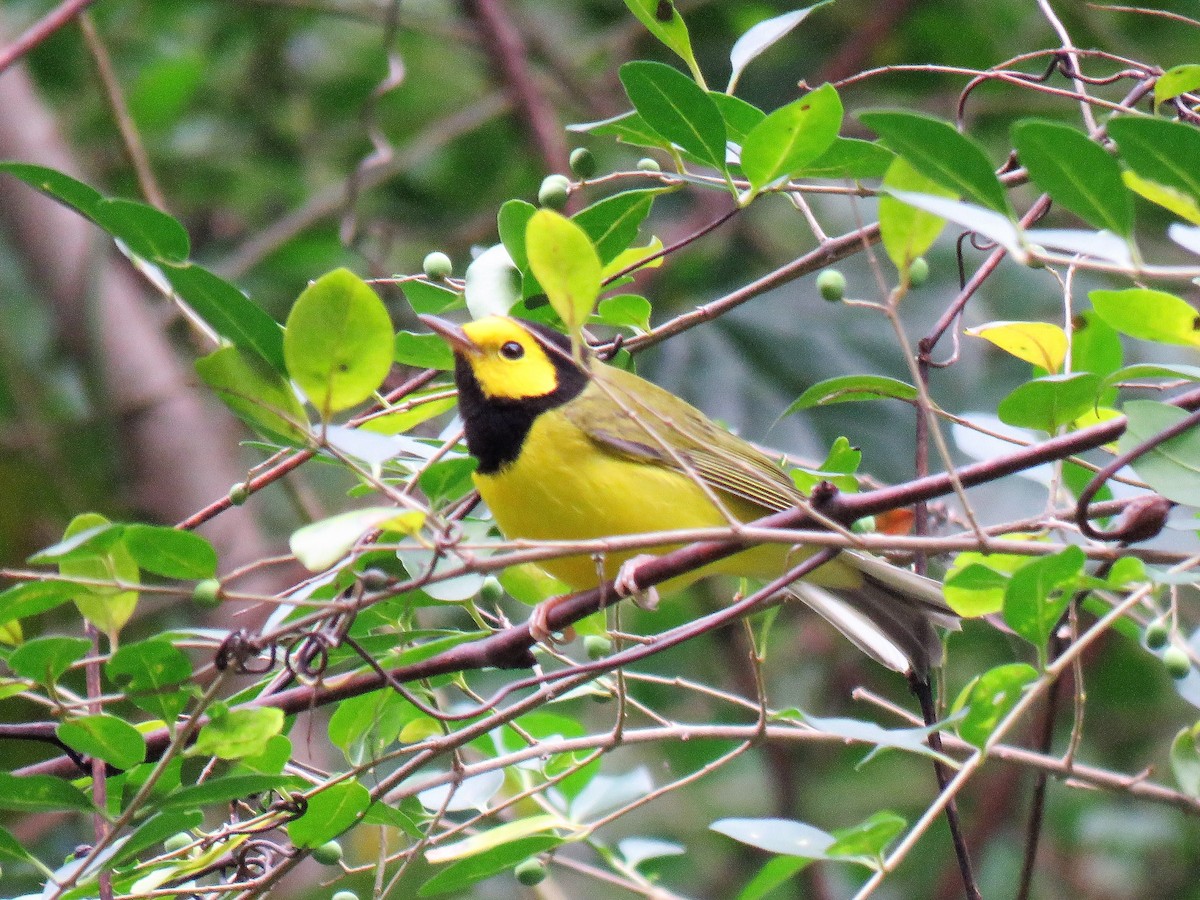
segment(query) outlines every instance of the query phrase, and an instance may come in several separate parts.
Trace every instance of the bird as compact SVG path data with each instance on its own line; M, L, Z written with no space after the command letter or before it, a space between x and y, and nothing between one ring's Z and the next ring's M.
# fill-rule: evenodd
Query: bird
M773 457L715 423L700 410L660 386L599 359L587 347L542 324L494 314L460 325L429 314L419 319L450 345L454 355L454 376L467 449L478 462L472 479L501 532L509 539L579 541L634 534L727 526L807 504L807 499ZM937 628L958 629L958 617L945 603L939 583L873 555L846 549L787 590L825 618L870 657L890 669L921 680L943 661L943 644ZM764 542L662 584L668 594L713 573L773 580L814 550ZM577 591L598 586L602 577L622 583L624 566L638 562L638 551L608 553L600 563L590 553L544 560L538 565ZM676 542L651 549L662 553L679 546Z

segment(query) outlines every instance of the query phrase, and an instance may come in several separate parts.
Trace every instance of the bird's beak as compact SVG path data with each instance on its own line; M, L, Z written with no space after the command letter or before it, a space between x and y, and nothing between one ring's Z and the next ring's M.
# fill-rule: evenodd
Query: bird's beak
M433 332L443 338L456 353L475 355L480 354L480 348L458 325L433 315L421 314L417 318Z

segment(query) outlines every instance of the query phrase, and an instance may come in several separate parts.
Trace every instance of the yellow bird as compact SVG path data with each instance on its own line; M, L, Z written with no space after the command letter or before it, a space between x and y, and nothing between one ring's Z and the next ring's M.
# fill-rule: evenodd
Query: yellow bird
M747 522L806 503L786 472L763 452L720 427L687 402L644 379L604 363L585 352L582 360L573 359L569 338L542 325L496 315L459 326L429 315L420 319L449 343L456 357L455 377L468 450L478 461L474 482L506 538L567 541L677 530L728 526L733 519ZM957 629L959 620L944 602L939 583L867 554L845 551L789 590L828 620L859 648L889 669L922 677L942 660L942 644L935 626ZM762 579L775 578L813 551L763 543L664 584L672 591L705 576L720 573ZM544 561L542 567L578 591L598 585L600 572L592 556L584 554ZM615 578L634 552L608 554L602 567L605 578Z

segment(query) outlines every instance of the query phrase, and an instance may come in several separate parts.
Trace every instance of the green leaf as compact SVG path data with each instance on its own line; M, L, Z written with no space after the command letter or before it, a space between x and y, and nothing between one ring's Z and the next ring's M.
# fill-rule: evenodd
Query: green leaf
M1137 475L1159 493L1171 500L1193 506L1200 506L1200 429L1193 427L1184 433L1165 442L1136 458L1131 464ZM1128 418L1128 424L1118 443L1120 453L1126 453L1188 417L1189 413L1173 405L1144 400L1126 402L1122 410Z
M665 4L659 0L625 0L625 4L638 20L649 30L651 34L680 57L688 66L697 82L703 85L703 80L694 55L687 27L682 17L675 8L674 0Z
M1200 225L1200 200L1181 190L1143 178L1131 170L1125 170L1122 174L1122 179L1127 188L1145 199L1168 210L1177 216L1195 225Z
M329 722L328 733L330 742L342 750L350 764L357 766L376 759L395 743L402 727L418 713L417 709L401 696L389 688L350 698L336 705Z
M747 134L766 117L766 113L752 104L726 93L710 91L709 95L717 106L721 113L726 125L727 139L738 144L742 144Z
M1125 188L1117 161L1099 145L1075 129L1059 123L1035 120L1022 120L1012 127L1012 139L1021 163L1027 170L1033 181L1057 203L1075 213L1094 228L1105 229L1128 239L1132 236L1134 217L1132 198Z
M404 281L398 286L416 314L438 314L462 304L462 295L457 291L421 280Z
M726 818L715 821L709 826L711 830L753 847L772 853L815 859L826 859L826 850L836 842L833 835L806 823L778 818Z
M914 259L924 254L934 242L945 226L945 219L904 202L889 194L883 194L879 200L879 217L882 241L889 258L900 272L905 272ZM889 165L884 176L883 185L890 189L955 198L955 193L917 171L904 157L895 157Z
M171 725L188 700L187 692L179 689L191 678L192 666L187 656L166 639L153 638L148 640L121 646L106 664L105 670L108 678L117 683L125 683L124 692L127 698L141 709L151 713Z
M946 601L957 614L968 618L989 615L1001 611L1007 586L1011 575L1029 562L1030 556L997 553L985 554L974 551L965 551L957 555L945 579L943 588Z
M204 818L201 812L194 810L179 811L174 810L157 813L145 821L122 843L118 852L113 861L114 866L131 860L140 852L146 848L160 844L167 838L178 833L191 831L200 826Z
M629 328L641 333L649 332L650 328L651 305L649 301L638 295L624 294L601 299L596 310L596 317L599 322L612 327Z
M448 344L437 335L425 333L415 333L403 330L396 333L394 359L398 363L419 368L431 368L443 371L454 370L454 355Z
M417 893L421 897L433 896L461 891L473 884L510 869L531 856L553 849L563 843L563 839L552 835L534 835L509 842L482 853L459 860L447 866L421 885Z
M1194 64L1183 64L1172 67L1159 76L1155 83L1155 105L1160 105L1182 94L1194 91L1200 87L1200 65Z
M1121 290L1092 290L1088 295L1098 315L1113 328L1132 337L1162 343L1200 347L1200 313L1186 301L1170 293L1144 288L1132 288Z
M22 862L32 859L31 855L7 829L0 828L0 860L6 860Z
M125 721L109 715L97 714L67 720L59 725L56 734L61 741L84 756L98 758L120 770L126 770L146 761L146 743L140 732Z
M1011 219L1014 215L1005 190L995 174L994 168L982 146L974 139L957 131L950 123L927 116L898 111L862 112L857 118L883 138L888 147L909 161L913 168L954 194L965 196Z
M1092 373L1076 373L1067 375L1051 375L1032 380L1016 388L1000 402L996 412L1003 423L1013 426L1037 429L1050 433L1073 421L1096 406L1103 381L1100 375Z
M1171 744L1170 759L1172 773L1182 792L1193 798L1200 798L1200 746L1197 742L1200 735L1200 723L1181 729Z
M260 307L234 286L198 265L189 264L184 266L162 266L162 272L177 295L222 337L243 350L262 356L278 374L286 372L283 348L283 332L279 325Z
M823 0L801 10L796 10L763 20L751 27L737 39L730 51L731 74L726 93L732 94L746 67L755 59L788 34L813 11L833 1Z
M14 176L40 192L90 218L94 210L103 199L102 195L86 184L56 170L33 164L7 161L0 163L0 171Z
M803 857L783 856L776 856L763 865L737 896L737 900L760 900L788 881L810 864L812 860Z
M25 618L54 608L71 600L76 590L76 585L58 581L37 581L19 584L0 593L0 625Z
M706 91L690 78L672 67L656 62L636 61L621 65L619 76L632 104L645 123L657 133L703 162L725 172L726 128L721 112Z
M847 437L839 436L832 444L829 451L817 471L849 475L856 474L861 463L862 451L851 445Z
M220 716L214 716L201 730L195 742L185 753L190 756L212 756L227 760L257 755L263 751L268 740L282 731L285 716L281 709L269 707L250 707L231 710Z
M49 636L29 640L17 647L7 659L8 667L18 676L46 685L54 684L72 665L82 659L91 650L91 642L84 638L60 636Z
M983 747L1002 720L1020 700L1025 687L1037 679L1039 673L1031 666L1024 663L1013 663L998 666L986 672L968 684L954 705L955 710L966 707L965 715L958 724L959 735L965 740L978 747Z
M838 135L844 114L841 101L833 85L825 84L801 98L771 113L748 134L742 146L740 164L755 193L778 180L790 178L829 149Z
M309 445L308 416L289 382L258 355L236 346L225 346L199 359L195 363L197 373L204 382L235 415L261 435L284 444L303 447Z
M513 199L506 202L502 205L497 215L498 231L501 241L515 266L524 272L528 267L528 260L525 247L525 235L529 220L539 208L525 201Z
M91 811L95 808L85 794L67 781L52 776L42 775L17 776L6 772L0 772L0 810L25 814L56 811Z
M914 386L890 377L871 375L851 375L827 379L811 386L784 411L784 416L813 407L839 403L892 398L911 403L917 399L918 391Z
M1036 646L1043 661L1048 638L1064 613L1070 601L1070 594L1082 572L1086 558L1080 548L1072 545L1059 553L1033 560L1015 572L1006 587L1003 609L1004 620L1016 632Z
M216 552L207 539L195 533L167 527L133 524L125 527L122 541L140 568L167 578L182 579L203 579L215 576L218 562Z
M301 848L313 848L333 839L358 822L371 804L370 792L354 779L334 784L309 796L305 813L287 825L288 834L294 846Z
M381 384L391 368L393 356L393 335L389 314L375 292L357 276L345 269L338 269L323 276L304 290L290 311L284 335L284 353L288 372L316 408L322 419L327 421L332 414L356 405L370 397Z
M93 587L77 586L72 597L81 614L96 627L107 634L115 645L117 635L132 615L137 605L138 593L132 590L121 590L116 587ZM64 558L59 563L60 571L64 576L116 581L125 584L137 584L139 580L139 569L128 549L122 544L116 543L96 555L80 558ZM69 538L109 524L107 518L95 513L84 513L76 516L68 525L63 537Z
M1200 381L1200 367L1180 364L1135 364L1114 370L1105 377L1105 385L1116 385L1120 383L1151 379L1162 379L1181 380L1193 382Z
M345 556L359 539L371 529L379 527L405 513L396 507L375 506L355 509L309 523L293 533L289 540L289 548L300 563L313 572L323 571ZM413 510L413 514L423 517L423 513Z
M68 529L71 533L58 542L37 552L29 557L28 561L33 564L59 564L65 561L75 561L93 558L102 555L119 542L124 532L125 526L113 523L101 516L96 516L94 524L72 530Z
M572 219L588 236L594 244L602 265L606 265L631 246L637 236L639 228L650 212L654 199L664 189L641 189L627 191L602 199L575 214Z
M835 842L826 849L828 857L867 857L878 858L882 856L888 844L904 830L907 825L906 819L888 810L880 810L857 825L833 831Z
M1113 384L1111 375L1122 367L1123 349L1120 338L1116 331L1099 317L1094 310L1087 310L1076 316L1073 322L1071 345L1071 370L1078 372L1089 372L1103 376L1104 386L1098 397L1098 403L1102 406L1110 406L1116 401L1117 391L1108 387ZM1196 371L1200 376L1200 367Z
M448 500L457 500L474 488L472 473L477 469L477 461L470 457L439 460L427 467L418 478L418 485L431 504L438 505Z
M635 146L668 150L671 146L671 142L663 137L650 126L640 114L630 111L605 120L568 126L567 131L589 133L599 136L612 136L620 142Z
M852 179L883 178L896 158L895 154L878 143L863 140L838 137L821 155L795 173L792 177L809 179L820 178Z
M221 804L288 787L305 784L290 776L250 775L216 777L202 783L181 788L161 800L160 805L162 809L192 809Z
M582 326L591 314L601 288L601 263L594 245L584 230L571 220L552 210L540 209L529 220L526 233L526 246L531 271L541 285L555 311L567 326L573 341L577 340Z
M1192 125L1155 118L1121 116L1108 121L1108 134L1116 143L1124 161L1142 178L1181 191L1200 202L1200 130Z
M147 260L164 263L184 263L190 254L190 242L187 232L175 218L156 208L140 202L122 199L102 199L95 207L93 213L96 224L126 245L132 253Z

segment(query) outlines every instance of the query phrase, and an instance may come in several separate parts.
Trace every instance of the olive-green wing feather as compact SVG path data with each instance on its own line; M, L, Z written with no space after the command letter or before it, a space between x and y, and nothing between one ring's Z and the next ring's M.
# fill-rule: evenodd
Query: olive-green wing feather
M784 471L768 456L711 421L704 414L671 393L635 375L604 365L594 365L592 381L582 394L562 408L567 417L601 448L623 457L684 472L690 470L712 489L760 505L765 513L793 508L805 500Z

